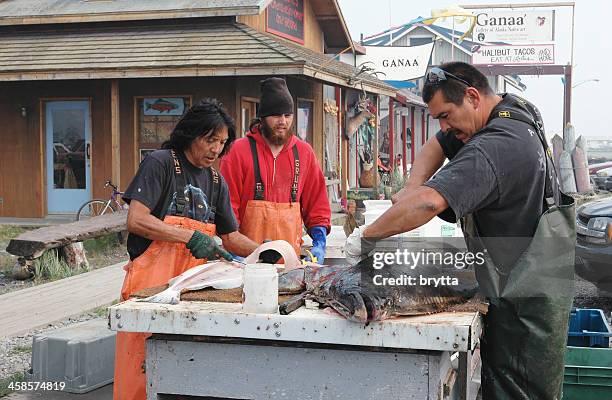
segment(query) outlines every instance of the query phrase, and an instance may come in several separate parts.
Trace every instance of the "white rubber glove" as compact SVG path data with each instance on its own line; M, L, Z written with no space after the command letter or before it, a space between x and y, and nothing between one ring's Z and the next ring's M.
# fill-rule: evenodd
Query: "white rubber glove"
M366 227L367 226L361 226L354 229L350 236L347 238L344 249L345 256L350 265L355 265L364 259L368 257L369 253L374 249L376 241L362 238L362 234Z

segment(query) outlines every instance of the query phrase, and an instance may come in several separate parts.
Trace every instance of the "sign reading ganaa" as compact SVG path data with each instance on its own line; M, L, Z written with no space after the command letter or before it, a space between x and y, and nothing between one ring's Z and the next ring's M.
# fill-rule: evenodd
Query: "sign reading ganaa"
M502 11L494 10L492 11L482 11L477 14L476 23L473 32L473 40L479 42L505 42L511 44L521 43L546 42L554 40L554 10L534 11Z
M472 59L472 63L478 65L494 65L549 64L554 64L554 44L535 44L533 45L509 45L487 46L476 46L476 50L473 54Z
M379 79L388 80L408 80L417 79L425 75L426 69L428 65L434 44L433 42L425 45L407 47L397 46L365 46L366 50L366 55L357 56L357 63L371 62L375 71L384 73L384 76L378 76Z
M304 45L304 7L303 0L273 0L266 9L266 31Z

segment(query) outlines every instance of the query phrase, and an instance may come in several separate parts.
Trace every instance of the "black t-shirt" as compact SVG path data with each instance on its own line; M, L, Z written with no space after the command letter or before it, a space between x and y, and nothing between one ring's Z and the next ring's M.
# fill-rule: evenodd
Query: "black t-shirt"
M174 162L170 150L158 150L148 155L141 164L135 176L122 197L128 204L132 200L136 200L144 204L151 210L151 214L162 220L168 213L173 214L176 196L176 189L174 169ZM181 152L176 151L185 177L185 184L194 186L191 192L202 193L198 196L190 195L190 203L185 206L189 210L195 209L192 203L203 198L205 203L210 207L209 201L212 197L213 184L211 168L199 168L192 165ZM216 223L217 234L227 234L238 230L238 225L232 209L227 185L221 174L216 197L216 210L214 215L209 211L204 222ZM134 259L143 253L151 243L149 239L130 233L128 237L127 246L130 259Z
M494 109L485 127L464 144L453 135L440 132L436 135L445 154L451 161L425 184L439 192L447 201L458 219L471 213L475 218L479 233L493 259L496 263L510 267L527 247L534 234L543 211L546 165L544 149L534 127L524 122L513 119L498 117L500 111L506 110L521 113L541 123L541 117L535 106L533 114L519 104L526 101L510 94L504 94L501 101ZM509 240L494 239L502 237Z

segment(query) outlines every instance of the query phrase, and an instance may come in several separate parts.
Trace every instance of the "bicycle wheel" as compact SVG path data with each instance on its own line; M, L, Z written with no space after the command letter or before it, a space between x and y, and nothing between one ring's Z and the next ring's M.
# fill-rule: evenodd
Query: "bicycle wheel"
M97 216L114 212L116 211L112 204L110 204L106 201L99 199L93 199L83 204L78 211L77 216L77 221L88 219Z

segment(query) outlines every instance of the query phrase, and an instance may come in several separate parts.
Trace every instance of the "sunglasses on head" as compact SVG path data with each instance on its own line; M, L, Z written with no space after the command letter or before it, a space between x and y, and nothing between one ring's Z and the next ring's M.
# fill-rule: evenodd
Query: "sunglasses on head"
M442 69L437 67L433 67L426 75L426 83L437 85L444 81L448 81L450 77L451 78L456 80L470 87L473 86L465 80L454 75Z

